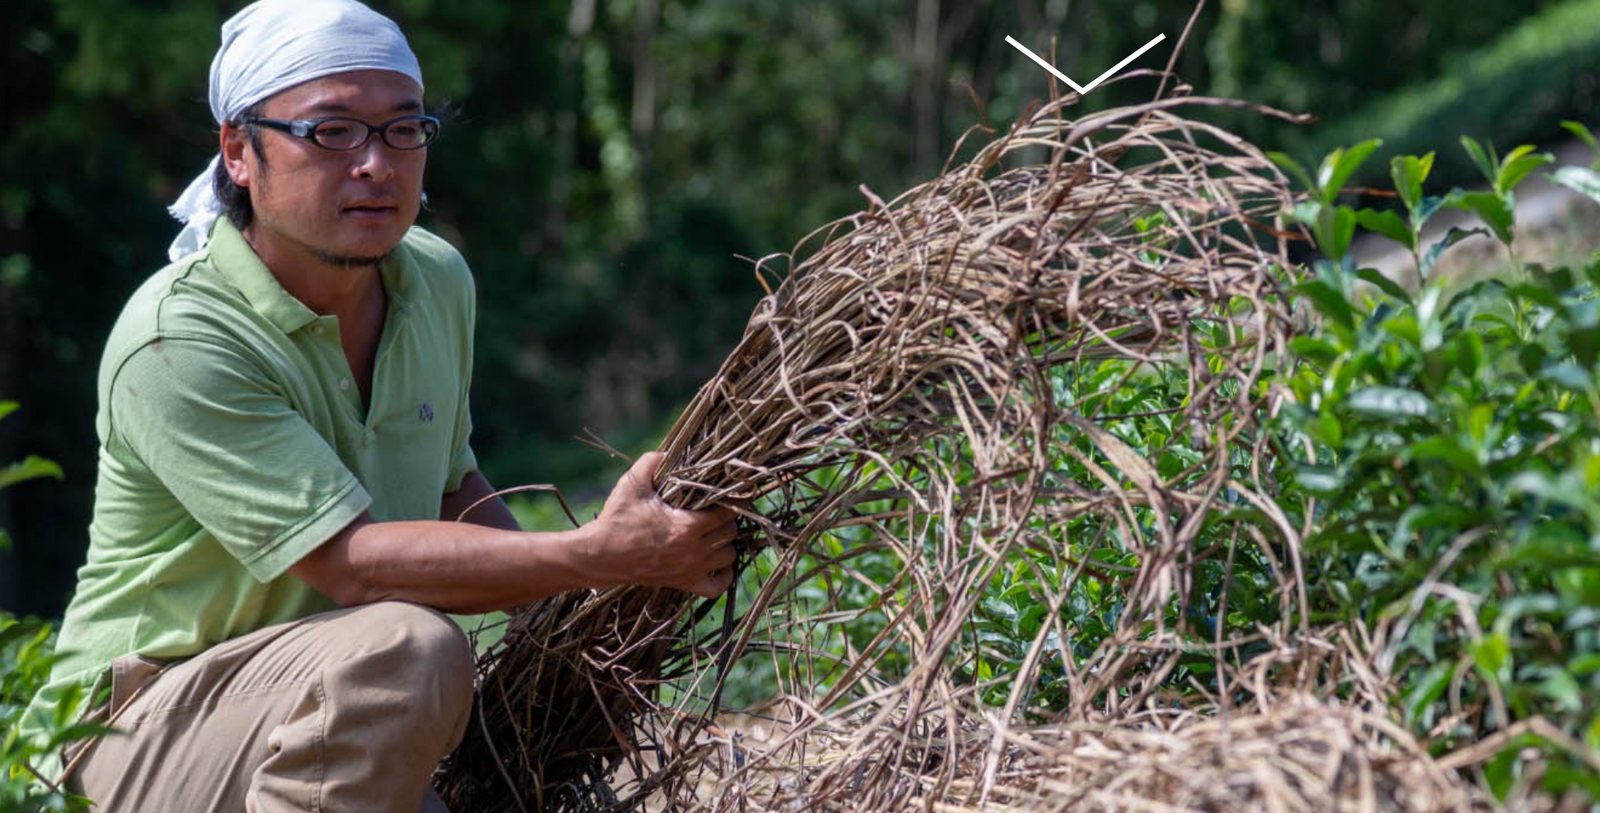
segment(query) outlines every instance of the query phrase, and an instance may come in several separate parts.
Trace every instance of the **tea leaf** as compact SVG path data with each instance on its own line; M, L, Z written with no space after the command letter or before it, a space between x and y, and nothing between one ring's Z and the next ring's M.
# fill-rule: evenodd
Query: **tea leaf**
M1600 142L1586 125L1576 121L1564 120L1559 125L1570 132L1585 143L1597 156L1597 161L1590 167L1594 169L1600 169Z
M1475 214L1485 222L1501 242L1508 245L1512 242L1513 213L1505 199L1495 193L1474 191L1462 193L1446 204Z
M1409 294L1395 282L1375 269L1369 268L1363 268L1356 274L1359 278L1377 287L1389 296L1408 304L1411 302Z
M1394 157L1391 161L1391 175L1396 190L1407 209L1413 213L1413 224L1420 227L1421 223L1415 219L1415 214L1422 199L1422 191L1423 185L1431 171L1435 156L1432 151L1421 157L1407 155Z
M1503 196L1508 194L1529 174L1539 167L1555 162L1555 157L1549 153L1530 154L1534 148L1529 145L1522 145L1509 154L1500 168L1495 184L1496 191Z
M1357 222L1365 229L1382 234L1410 249L1415 249L1415 235L1400 216L1392 211L1365 208L1356 212Z
M1496 163L1480 144L1475 140L1468 136L1463 135L1460 139L1460 143L1472 160L1491 184L1496 181L1497 171ZM1492 152L1492 145L1489 150Z
M1365 161L1382 143L1381 139L1368 139L1346 149L1336 149L1325 158L1319 170L1317 190L1325 204L1332 205L1337 196L1349 179Z
M1596 202L1600 204L1600 172L1594 169L1570 166L1560 168L1548 176L1553 181L1589 197Z
M1430 247L1423 257L1418 276L1425 280L1429 277L1433 267L1445 250L1471 236L1489 234L1483 229L1478 228L1470 229L1464 229L1453 227L1447 232L1445 237Z

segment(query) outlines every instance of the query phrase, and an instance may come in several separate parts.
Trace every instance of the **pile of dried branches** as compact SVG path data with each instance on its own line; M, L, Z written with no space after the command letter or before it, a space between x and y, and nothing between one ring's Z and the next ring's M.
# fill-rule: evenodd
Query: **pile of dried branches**
M1020 806L1051 798L1093 800L1097 808L1132 795L1221 810L1243 785L1289 809L1326 808L1325 799L1380 799L1399 809L1459 805L1429 769L1396 767L1418 751L1364 706L1323 702L1351 677L1316 678L1292 711L1227 713L1238 696L1270 705L1274 693L1245 680L1268 649L1315 670L1296 532L1272 501L1259 422L1273 407L1261 380L1282 351L1293 321L1281 288L1289 271L1284 234L1268 225L1292 203L1284 178L1258 149L1220 128L1179 115L1185 106L1257 108L1237 101L1173 96L1069 120L1072 97L1041 107L938 178L886 202L866 190L868 209L817 231L795 250L780 284L758 305L743 339L665 439L660 494L674 506L746 505L746 543L770 547L747 596L725 596L720 617L676 592L633 589L562 596L522 610L481 663L478 715L438 783L454 809L492 811L811 806L862 810ZM1159 468L1162 447L1134 448L1102 406L1071 384L1106 359L1119 360L1113 387L1179 370L1179 385L1162 409L1192 455ZM1039 623L1001 685L974 666L987 657L973 621L990 586L1020 568L1039 574L1027 586ZM749 665L774 688L783 741L770 748L742 748L715 724L731 667ZM1269 563L1281 612L1272 624L1229 625L1227 597L1196 594L1196 573L1247 556ZM1073 614L1088 584L1116 609L1093 635ZM851 578L877 596L842 619L831 601ZM870 640L838 640L837 624L879 618ZM1209 684L1177 666L1197 657L1211 665ZM868 555L890 565L876 577L849 567ZM1272 758L1228 747L1248 739ZM1037 698L1049 690L1068 698L1052 707Z
M1493 809L1480 791L1457 780L1412 737L1384 715L1325 701L1306 693L1287 693L1250 709L1151 709L1110 722L1076 722L1007 729L1004 755L991 775L985 772L983 746L970 749L954 780L939 786L909 766L901 766L906 794L878 809L968 811L1241 811L1448 811L1466 813ZM819 799L808 777L847 757L854 745L836 719L798 738L745 735L702 745L710 764L696 793L707 807L760 810L865 809L838 797ZM736 747L745 767L727 764ZM988 732L972 731L980 740Z

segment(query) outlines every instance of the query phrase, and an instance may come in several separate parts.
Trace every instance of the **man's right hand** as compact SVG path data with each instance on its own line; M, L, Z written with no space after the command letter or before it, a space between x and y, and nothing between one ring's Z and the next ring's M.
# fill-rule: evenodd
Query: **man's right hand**
M736 531L733 510L721 507L696 512L673 508L661 500L652 486L654 476L665 456L653 451L640 457L616 484L595 524L591 556L593 566L603 573L607 582L617 584L673 587L707 597L715 597L726 590L733 576L730 567L737 556L732 544Z

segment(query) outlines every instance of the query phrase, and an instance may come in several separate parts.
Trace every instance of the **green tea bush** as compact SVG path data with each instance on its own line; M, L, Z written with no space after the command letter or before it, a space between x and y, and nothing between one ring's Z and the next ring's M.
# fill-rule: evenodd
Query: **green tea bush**
M1535 791L1600 798L1600 257L1578 269L1515 265L1508 274L1458 290L1430 273L1442 253L1466 238L1500 240L1516 254L1515 189L1552 159L1524 146L1504 155L1465 138L1461 151L1485 175L1485 188L1424 194L1436 155L1398 156L1389 163L1401 210L1388 212L1342 205L1341 189L1382 146L1375 140L1332 152L1314 172L1278 156L1310 192L1288 217L1305 226L1326 257L1312 263L1294 298L1314 325L1292 341L1267 384L1283 397L1270 427L1272 455L1261 461L1290 526L1302 530L1308 618L1279 586L1288 551L1279 545L1239 545L1231 558L1208 557L1254 515L1266 537L1281 538L1255 508L1237 501L1209 517L1196 554L1194 601L1169 607L1164 620L1194 645L1164 682L1166 701L1208 696L1219 688L1217 667L1238 667L1269 647L1264 642L1237 647L1223 664L1204 645L1292 619L1316 629L1342 627L1369 645L1361 654L1403 722L1438 756L1474 745L1492 750L1475 777L1504 801ZM1092 514L1067 526L1060 550L1023 549L994 578L951 657L986 706L1004 706L1032 643L1051 620L1045 596L1071 584L1058 624L1070 640L1049 635L1044 662L1022 708L1029 720L1046 721L1073 702L1062 664L1095 651L1127 609L1121 575L1134 572L1137 548ZM866 546L872 535L845 527L797 571L808 578L762 645L777 654L789 647L814 653L808 677L828 686L883 642L898 584L900 553ZM1193 365L1111 359L1061 367L1054 372L1057 409L1092 418L1169 477L1194 466L1199 477L1215 458L1180 414L1189 377L1229 346L1220 336L1208 338ZM1414 292L1351 262L1349 248L1358 228L1385 235L1411 250L1424 285ZM782 681L756 659L735 663L726 702L765 697ZM1060 448L1079 451L1054 461L1059 486L1094 482L1082 462L1095 456L1087 439L1062 436ZM1445 207L1470 211L1485 223L1427 246L1421 236L1430 217ZM1551 177L1600 200L1600 168L1565 167ZM904 653L882 652L874 667L890 682L913 660ZM1243 454L1228 463L1232 477L1245 482L1252 458Z
M1374 141L1332 153L1315 177L1285 157L1279 159L1312 190L1293 217L1309 227L1325 256L1298 291L1320 318L1320 329L1293 340L1292 350L1305 364L1280 384L1292 395L1278 422L1285 489L1280 502L1296 523L1306 523L1307 580L1317 620L1348 623L1370 641L1376 675L1396 688L1397 711L1437 754L1476 742L1496 742L1499 752L1482 767L1482 778L1499 798L1530 787L1600 799L1600 349L1600 256L1582 268L1547 269L1528 263L1459 291L1428 273L1440 251L1468 236L1497 238L1515 253L1514 188L1551 159L1522 146L1502 158L1468 138L1462 148L1488 179L1488 189L1425 197L1421 192L1435 155L1395 157L1389 168L1407 217L1337 205L1341 185L1378 146ZM1421 288L1410 293L1368 269L1355 269L1346 251L1356 224L1401 241L1417 256ZM1478 213L1488 229L1454 230L1438 245L1423 248L1416 239L1429 215L1448 205ZM1600 175L1569 166L1552 177L1600 199Z
M88 801L48 785L46 778L34 771L47 755L54 753L67 743L93 735L99 730L98 726L77 724L80 697L71 697L39 721L48 733L42 737L22 737L19 730L19 723L30 700L47 679L54 660L55 632L51 624L34 620L19 620L6 613L0 613L0 731L5 732L0 742L0 813L42 813L46 811L80 811L88 809Z
M35 620L19 620L0 610L0 813L41 813L45 811L79 811L88 809L88 801L55 788L34 768L48 755L58 752L63 745L99 733L100 727L77 722L82 696L70 692L59 706L35 720L44 736L23 737L19 726L28 704L48 678L54 658L55 633L51 624ZM62 477L61 469L53 462L33 455L0 469L0 488L38 477ZM0 420L18 408L16 401L0 401ZM10 547L9 536L0 528L0 552Z

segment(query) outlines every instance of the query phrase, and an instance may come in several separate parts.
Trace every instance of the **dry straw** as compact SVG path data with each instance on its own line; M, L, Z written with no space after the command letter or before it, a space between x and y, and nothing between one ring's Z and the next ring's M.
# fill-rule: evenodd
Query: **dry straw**
M1293 321L1284 294L1287 235L1270 226L1292 202L1284 178L1255 146L1182 110L1227 107L1284 115L1236 101L1183 95L1069 119L1074 96L1040 107L934 180L885 202L863 188L868 207L802 240L736 348L668 434L659 492L673 506L746 505L745 544L769 546L724 615L675 591L630 589L563 595L523 609L479 664L479 704L467 737L438 782L453 809L481 811L672 809L1019 809L1077 801L1095 809L1467 809L1415 745L1381 715L1386 692L1345 648L1306 629L1298 533L1272 502L1258 421L1274 407L1261 379L1282 351ZM1158 471L1161 448L1134 448L1116 429L1137 416L1108 416L1062 383L1118 359L1116 385L1179 370L1165 413L1197 458ZM1027 601L1042 608L1041 621L1004 685L973 672L985 645L974 624L987 588L1019 567L1035 571ZM1281 622L1244 629L1189 620L1228 617L1216 596L1195 595L1196 573L1250 555L1271 564ZM778 697L743 725L719 711L728 675L763 676ZM1090 636L1069 602L1088 584L1121 609L1111 626ZM1177 678L1183 657L1211 662L1209 682ZM840 635L841 626L876 618L866 641ZM1068 700L1047 708L1035 696L1048 681ZM864 609L838 598L863 587L875 596Z

